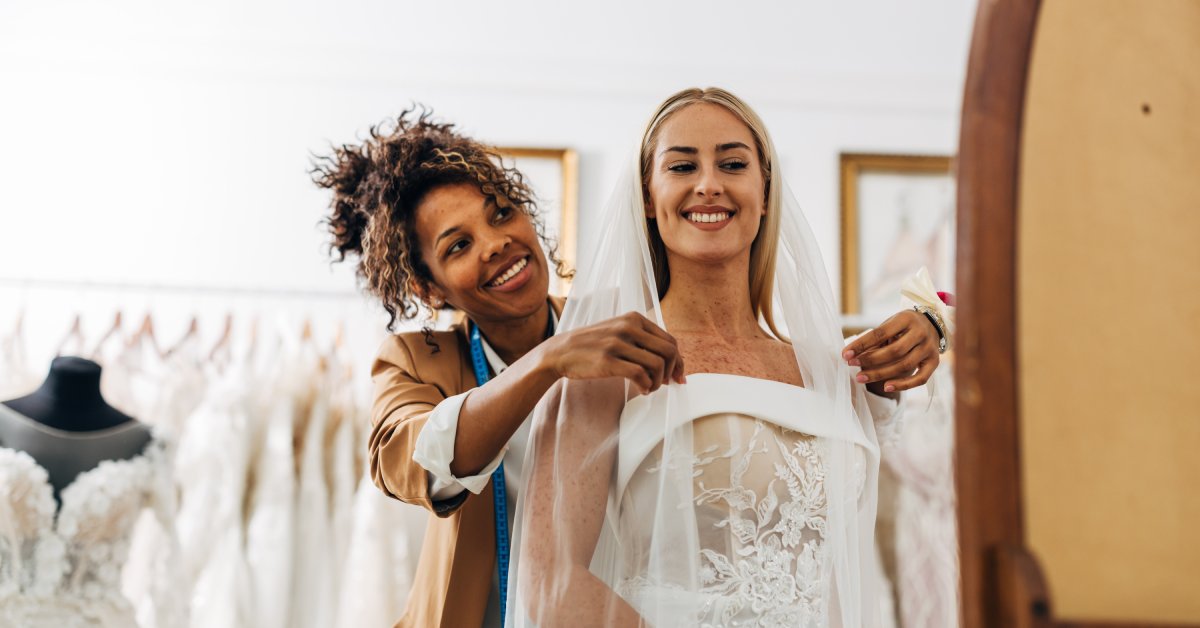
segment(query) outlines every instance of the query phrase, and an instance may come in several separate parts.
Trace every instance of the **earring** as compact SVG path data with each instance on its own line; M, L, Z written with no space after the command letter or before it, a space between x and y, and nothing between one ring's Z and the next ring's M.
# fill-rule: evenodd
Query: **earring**
M443 299L436 297L432 297L427 304L430 308L435 310L440 309L445 305L445 301Z

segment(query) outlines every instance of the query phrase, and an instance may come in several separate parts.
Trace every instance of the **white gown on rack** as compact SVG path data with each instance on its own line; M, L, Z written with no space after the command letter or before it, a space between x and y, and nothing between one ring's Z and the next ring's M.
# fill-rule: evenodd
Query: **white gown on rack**
M336 627L341 628L385 628L392 625L404 612L415 574L428 516L425 509L398 501L383 494L374 484L369 474L364 472L355 496L352 534L349 539L346 559L339 582L340 594Z
M310 382L303 367L285 356L279 356L272 374L261 377L263 389L255 392L256 403L249 439L251 461L247 479L246 559L251 579L250 594L254 601L254 618L252 625L256 628L288 628L291 598L296 504L296 482L294 440L297 413L304 410L298 400L301 391Z
M335 590L332 537L330 525L329 496L325 475L325 436L330 415L329 388L318 373L314 382L314 396L307 419L299 425L303 428L297 490L294 559L292 574L291 626L297 628L325 628L332 625L336 594Z
M0 337L0 400L14 398L27 394L36 389L40 382L31 370L25 349L22 325L19 323L16 329L10 334Z
M128 557L130 540L136 521L145 508L153 509L158 521L169 533L172 528L171 512L162 506L169 503L170 471L162 441L155 438L143 453L128 460L106 461L76 477L61 493L61 506L57 506L47 472L27 453L0 447L0 625L27 628L126 628L137 625L133 606L120 590L121 573ZM173 582L156 589L159 626L177 626L182 602L167 599L174 591Z
M250 578L245 561L244 520L243 512L248 459L249 383L240 369L230 368L214 384L201 404L185 421L177 456L176 471L181 489L178 522L185 579L180 583L191 590L191 625L197 628L215 626L230 627L253 626L250 591Z

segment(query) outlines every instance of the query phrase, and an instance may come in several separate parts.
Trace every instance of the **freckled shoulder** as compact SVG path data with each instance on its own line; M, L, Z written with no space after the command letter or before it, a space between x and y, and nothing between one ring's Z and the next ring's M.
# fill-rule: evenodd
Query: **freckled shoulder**
M731 340L704 334L675 334L686 366L686 374L703 373L734 374L802 386L803 380L791 345L772 338Z

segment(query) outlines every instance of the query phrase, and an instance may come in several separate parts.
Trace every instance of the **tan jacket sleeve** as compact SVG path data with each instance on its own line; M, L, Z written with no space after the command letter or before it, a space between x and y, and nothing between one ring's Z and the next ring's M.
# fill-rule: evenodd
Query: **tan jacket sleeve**
M374 384L374 400L372 412L372 427L368 444L370 468L373 481L388 496L429 509L439 516L446 517L465 502L468 491L450 500L434 502L430 497L427 471L413 460L417 439L434 407L456 391L448 391L431 381L424 381L419 374L412 353L403 336L390 336L382 346L371 370Z

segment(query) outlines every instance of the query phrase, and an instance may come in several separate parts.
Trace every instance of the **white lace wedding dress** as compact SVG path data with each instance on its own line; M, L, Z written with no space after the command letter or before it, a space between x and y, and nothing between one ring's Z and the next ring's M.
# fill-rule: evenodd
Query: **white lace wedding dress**
M828 439L847 439L859 445L851 465L849 500L857 499L867 478L866 441L859 435L833 433L828 400L806 389L777 382L731 375L689 374L687 385L630 400L622 413L616 483L609 495L619 496L616 551L619 577L611 586L644 616L675 618L677 626L826 626L830 584L826 540ZM646 516L663 507L663 469L693 477L690 494L679 491L679 503L664 505L675 511L673 528L681 547L699 548L693 555L674 555L675 564L647 564L655 554L653 522L661 517ZM663 431L691 440L691 459L663 459Z
M171 512L162 506L169 503L170 473L162 441L155 438L143 453L128 460L106 461L76 477L61 493L61 505L56 504L46 470L25 452L0 447L0 625L27 628L125 628L138 625L132 603L121 593L121 572L127 560L134 526L144 509L152 509L161 525L171 530ZM165 586L156 588L157 626L178 626L184 602L171 599L173 583L162 580Z

